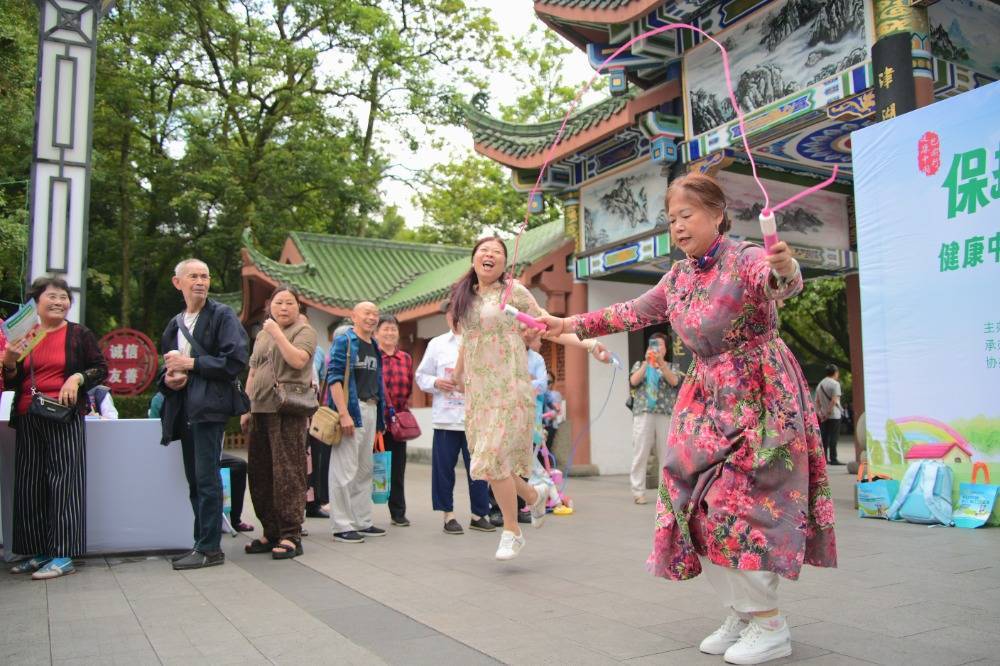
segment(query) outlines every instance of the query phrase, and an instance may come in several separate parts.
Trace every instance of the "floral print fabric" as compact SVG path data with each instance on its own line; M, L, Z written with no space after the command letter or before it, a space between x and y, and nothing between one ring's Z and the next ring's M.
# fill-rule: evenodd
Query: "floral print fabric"
M637 299L572 318L581 338L640 328L667 320L696 358L681 389L674 410L659 493L653 551L647 563L653 574L678 581L700 574L699 553L719 565L738 569L771 571L790 579L798 579L802 563L831 567L836 565L834 514L816 414L799 364L777 333L778 320L775 300L791 297L802 289L801 273L790 279L774 279L762 248L725 239L716 256L701 269L692 261L677 262L656 286Z
M532 468L532 440L535 417L535 399L528 368L526 349L516 320L499 309L505 285L499 281L480 291L462 321L466 405L465 428L471 452L470 476L477 480L501 480L514 474L528 478ZM508 302L520 311L536 316L546 315L526 287L515 282Z

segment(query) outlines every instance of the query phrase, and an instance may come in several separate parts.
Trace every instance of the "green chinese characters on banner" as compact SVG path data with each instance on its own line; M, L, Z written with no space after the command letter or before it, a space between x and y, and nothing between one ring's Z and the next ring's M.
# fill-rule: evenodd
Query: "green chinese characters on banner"
M992 187L988 173L987 148L977 148L953 155L950 169L942 187L948 189L948 219L954 219L958 213L974 214L991 203L991 200L1000 199L1000 147L994 154L996 161L996 167L992 172Z
M943 272L975 267L982 264L990 257L994 263L1000 263L1000 230L987 239L983 236L979 235L968 238L961 244L956 241L942 243L939 253L939 271ZM986 258L985 254L991 255Z

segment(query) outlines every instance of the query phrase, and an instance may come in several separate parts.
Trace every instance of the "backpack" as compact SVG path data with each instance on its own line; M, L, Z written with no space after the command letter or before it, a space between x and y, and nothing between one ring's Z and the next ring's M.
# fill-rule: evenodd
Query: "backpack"
M953 470L939 461L924 460L910 464L900 484L898 494L886 513L890 520L902 519L912 523L952 525L952 504Z

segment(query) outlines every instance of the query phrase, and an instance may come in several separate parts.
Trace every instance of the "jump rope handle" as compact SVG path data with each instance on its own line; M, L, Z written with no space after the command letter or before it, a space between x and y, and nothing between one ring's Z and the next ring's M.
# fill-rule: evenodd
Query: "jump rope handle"
M542 331L546 331L546 326L530 315L519 311L513 306L509 304L506 304L503 309L508 314L512 316L517 320L526 325Z
M779 240L777 233L776 222L775 217L773 212L766 209L759 214L759 221L765 249L770 253L773 247Z

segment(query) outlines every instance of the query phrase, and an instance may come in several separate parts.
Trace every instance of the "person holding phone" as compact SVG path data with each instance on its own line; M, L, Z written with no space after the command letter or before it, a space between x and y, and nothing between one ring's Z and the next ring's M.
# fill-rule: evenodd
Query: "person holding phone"
M667 338L665 334L656 331L650 338L645 359L633 365L629 376L631 409L633 414L633 430L632 435L633 453L630 471L630 481L633 500L636 504L647 504L645 493L646 470L649 457L655 444L658 464L662 467L665 461L668 433L672 411L683 375L673 371L666 360Z

